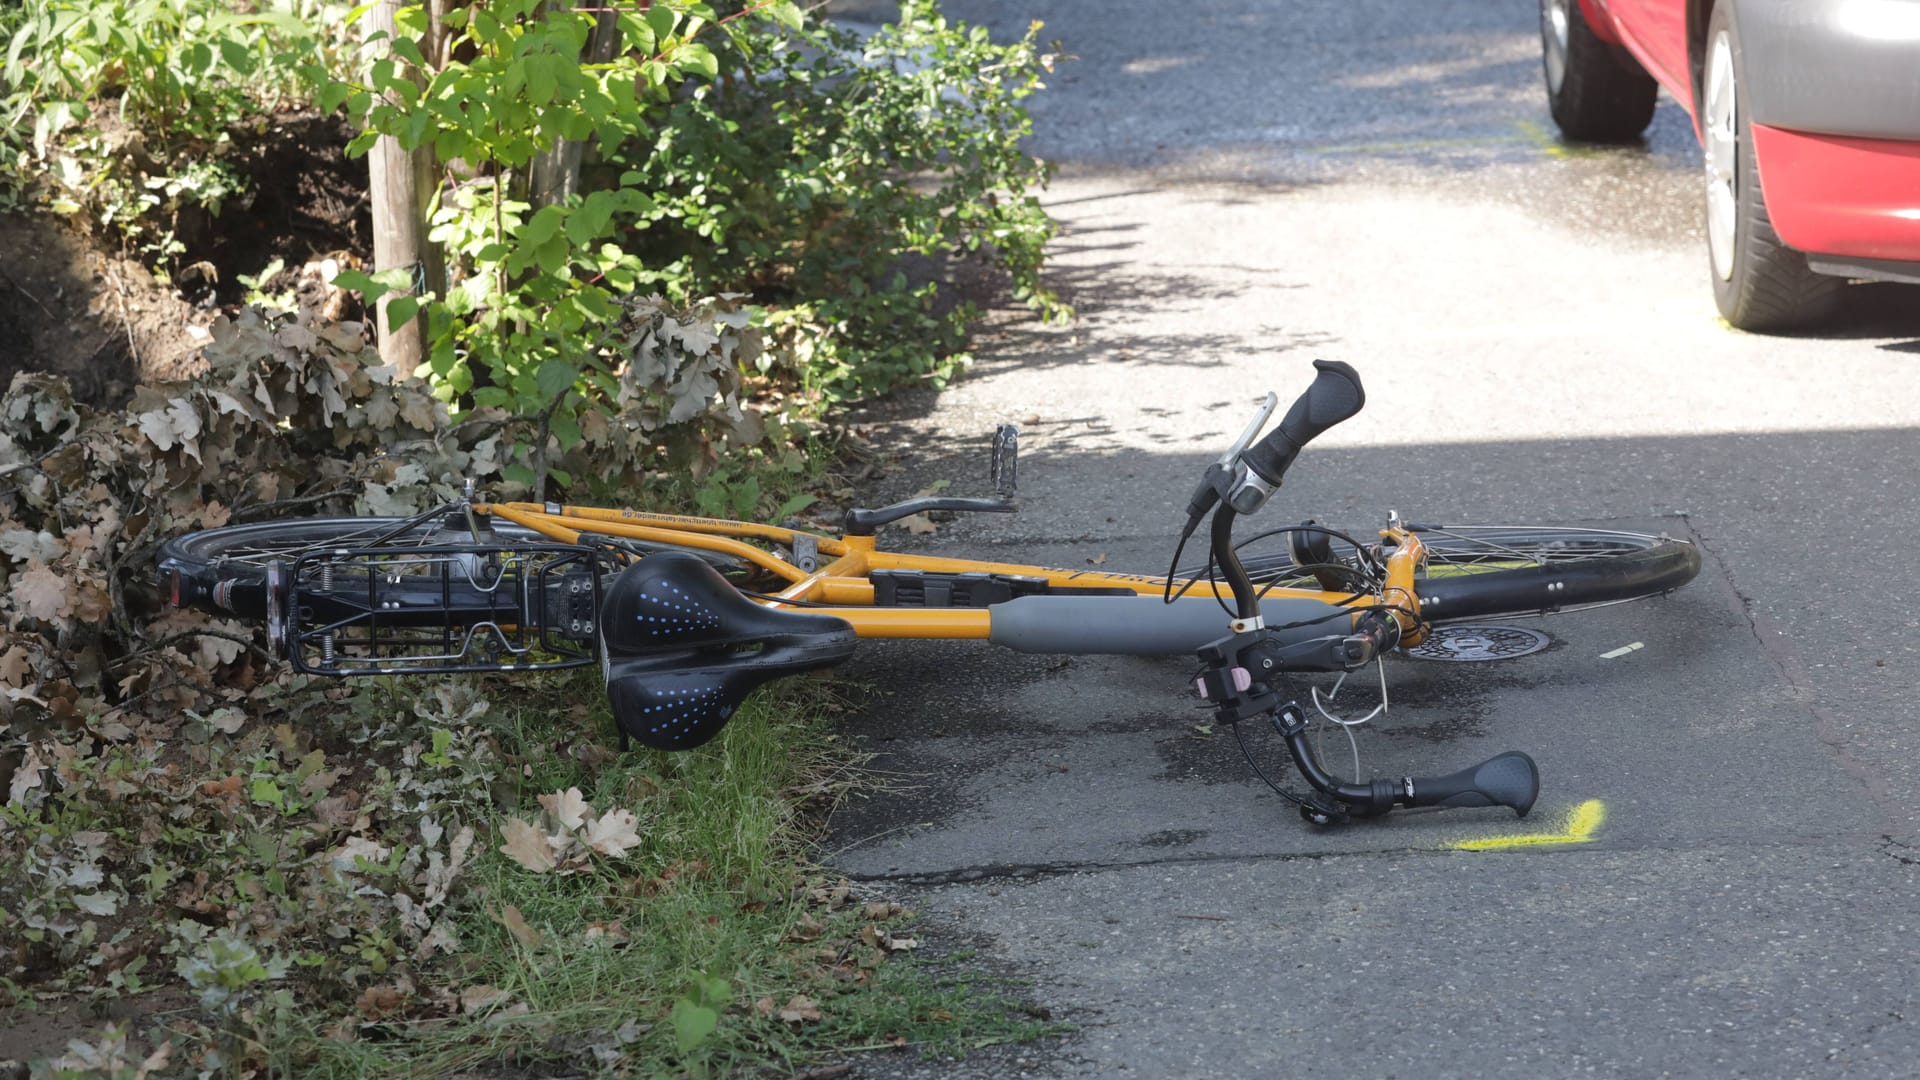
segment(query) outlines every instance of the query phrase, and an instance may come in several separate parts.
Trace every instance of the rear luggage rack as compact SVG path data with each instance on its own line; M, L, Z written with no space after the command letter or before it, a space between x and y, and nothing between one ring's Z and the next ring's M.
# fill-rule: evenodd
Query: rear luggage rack
M564 669L598 663L600 653L598 628L603 576L619 567L615 556L589 548L558 543L395 548L345 548L305 555L291 563L271 563L266 580L269 646L301 672L340 676Z

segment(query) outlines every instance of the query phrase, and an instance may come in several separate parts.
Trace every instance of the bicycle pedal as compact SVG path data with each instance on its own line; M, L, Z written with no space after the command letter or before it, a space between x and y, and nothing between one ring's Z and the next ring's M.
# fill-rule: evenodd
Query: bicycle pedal
M1017 494L1017 473L1018 429L1014 424L1002 423L996 428L991 443L990 479L994 492L999 496L1009 498Z

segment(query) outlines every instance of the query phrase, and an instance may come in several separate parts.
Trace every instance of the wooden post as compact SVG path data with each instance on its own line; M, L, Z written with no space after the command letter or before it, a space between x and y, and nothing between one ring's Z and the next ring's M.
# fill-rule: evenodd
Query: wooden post
M530 166L529 201L536 209L547 205L563 205L569 197L580 193L581 174L585 142L559 139L554 145L539 152ZM603 64L613 59L623 40L613 5L604 3L596 18L595 27L581 57L582 64ZM567 0L555 0L547 6L551 10L567 10Z
M370 188L373 216L375 273L405 267L417 283L425 277L426 241L423 208L431 187L422 192L422 176L432 178L431 161L423 169L415 159L419 153L431 154L430 146L410 154L391 136L381 136L369 154ZM426 357L424 319L415 319L395 332L387 323L388 299L378 303L379 352L382 360L403 377L410 377ZM395 17L402 0L377 0L367 12L363 26L368 36L383 32L390 37L397 33Z

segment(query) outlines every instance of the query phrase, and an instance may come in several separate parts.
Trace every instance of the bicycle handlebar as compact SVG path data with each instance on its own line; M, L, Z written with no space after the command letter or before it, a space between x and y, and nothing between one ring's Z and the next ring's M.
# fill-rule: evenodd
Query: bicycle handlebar
M1315 757L1306 734L1306 718L1297 705L1288 704L1275 713L1274 726L1285 741L1298 770L1313 787L1339 801L1355 817L1371 817L1386 813L1395 806L1460 808L1506 806L1523 818L1530 810L1539 792L1538 767L1531 757L1519 751L1507 751L1477 765L1440 777L1377 778L1363 783L1343 783L1324 771Z
M1236 616L1230 635L1199 650L1206 667L1197 681L1203 697L1214 700L1216 716L1230 724L1263 712L1269 715L1302 777L1320 793L1315 802L1287 794L1310 820L1325 824L1338 816L1370 817L1386 813L1397 804L1410 807L1508 807L1524 818L1535 802L1539 788L1538 767L1528 755L1512 750L1450 775L1424 778L1405 777L1344 783L1321 767L1306 736L1307 720L1296 703L1279 704L1274 687L1256 688L1254 670L1273 670L1271 637L1260 615L1259 595L1235 550L1231 534L1237 517L1255 511L1279 484L1301 447L1328 429L1358 413L1366 400L1356 371L1344 362L1315 360L1318 375L1272 433L1239 455L1243 464L1228 481L1225 468L1216 462L1191 502L1186 537L1202 514L1212 508L1211 537L1212 563L1218 566L1232 593ZM1352 669L1398 641L1397 623L1376 613L1360 616L1343 642L1353 662L1342 666Z
M1301 448L1325 431L1357 414L1365 405L1365 393L1356 370L1342 361L1314 360L1318 375L1306 391L1296 400L1275 429L1240 455L1248 470L1229 496L1229 501L1241 515L1255 512L1279 485Z

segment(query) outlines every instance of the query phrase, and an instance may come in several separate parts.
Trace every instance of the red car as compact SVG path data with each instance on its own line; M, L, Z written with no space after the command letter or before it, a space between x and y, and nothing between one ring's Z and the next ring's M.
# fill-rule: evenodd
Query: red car
M1768 332L1812 325L1831 313L1846 279L1868 279L1920 283L1920 0L1541 0L1544 71L1552 115L1567 139L1586 141L1631 141L1649 124L1660 84L1689 111L1704 152L1709 251L1715 299L1727 322L1744 329Z

